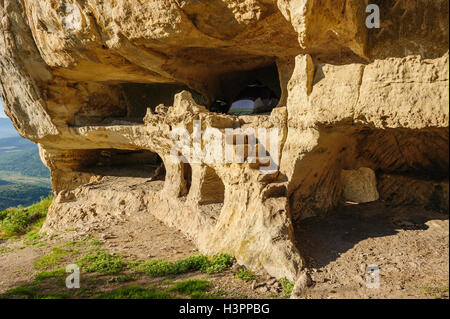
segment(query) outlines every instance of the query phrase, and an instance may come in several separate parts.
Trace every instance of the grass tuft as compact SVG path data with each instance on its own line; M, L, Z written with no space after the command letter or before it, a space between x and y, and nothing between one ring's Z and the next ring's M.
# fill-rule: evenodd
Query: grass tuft
M66 274L66 272L64 268L60 268L55 270L49 271L43 271L38 273L35 278L35 282L40 282L46 279L53 278L61 278L65 276Z
M249 282L254 280L255 278L255 274L248 269L244 267L241 267L236 274L236 278Z
M123 261L123 256L116 254L111 254L101 251L97 251L97 252L79 259L77 263L81 266L82 270L86 272L95 272L106 275L112 275L117 273L121 271L127 264Z
M168 275L174 275L197 271L201 271L209 274L223 271L233 264L234 260L231 256L224 254L220 254L209 258L203 255L196 255L185 258L173 263L158 259L152 259L145 262L138 267L142 271L143 271L148 275L154 277L160 277Z
M45 198L41 198L41 201L31 206L24 208L20 206L16 208L4 210L0 212L0 238L7 238L18 235L21 235L41 227L44 221L53 198L52 196Z
M194 279L188 279L190 280L183 281L175 284L169 288L168 287L168 291L175 291L182 294L186 295L190 295L194 293L196 293L196 294L205 292L211 286L211 282L206 280Z
M282 286L282 292L285 296L289 296L291 294L294 287L294 283L285 278L283 278L279 280L279 282Z
M29 287L24 286L20 286L7 290L4 294L0 295L0 299L7 299L12 297L16 297L24 299L32 299L36 298L36 289Z
M40 270L41 269L47 269L58 265L62 262L63 258L75 252L73 251L64 249L57 247L51 249L50 253L39 258L34 261L34 269Z

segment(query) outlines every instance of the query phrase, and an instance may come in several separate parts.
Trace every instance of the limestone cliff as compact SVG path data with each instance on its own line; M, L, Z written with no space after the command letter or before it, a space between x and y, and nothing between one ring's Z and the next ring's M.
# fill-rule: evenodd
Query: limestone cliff
M274 276L293 280L305 265L293 239L293 223L306 217L326 214L343 200L344 172L368 167L376 173L378 191L371 189L372 198L380 198L395 205L430 205L436 209L448 209L448 132L449 110L448 0L379 0L381 28L367 29L365 0L68 0L0 0L0 91L5 111L21 135L39 144L43 161L50 169L55 199L43 229L48 232L75 227L104 227L120 219L121 215L143 210L184 232L206 253L227 252L254 270L264 269ZM247 153L243 163L175 162L170 158L175 142L171 134L180 127L195 135L194 121L201 121L201 131L211 128L223 133L228 129L277 129L275 147L268 148L269 156L279 164L271 174L264 174ZM230 99L248 81L256 78L280 94L280 103L271 113L238 117L210 112L208 108L215 99ZM238 143L223 141L236 148Z

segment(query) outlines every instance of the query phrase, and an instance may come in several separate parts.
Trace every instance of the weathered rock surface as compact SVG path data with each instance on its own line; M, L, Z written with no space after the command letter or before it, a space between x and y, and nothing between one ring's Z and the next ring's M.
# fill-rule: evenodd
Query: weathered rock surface
M0 0L0 91L5 111L21 135L39 144L43 161L50 169L55 199L44 227L46 232L76 227L107 227L108 223L120 222L120 215L144 211L181 230L195 241L201 251L207 253L228 252L253 270L265 270L274 277L294 280L306 265L294 243L293 226L298 220L325 213L340 203L344 189L340 172L367 167L376 172L380 196L396 205L395 194L401 186L417 182L421 200L407 202L422 205L438 202L439 209L445 209L442 198L448 197L448 132L449 108L448 0L382 1L381 29L367 29L365 25L367 1L263 0L163 1L81 0ZM209 128L222 133L227 129L278 129L275 146L265 149L279 166L270 174L261 174L259 163L246 156L243 163L173 162L170 153L176 142L170 136L181 127L194 134L194 120L200 120L202 132ZM246 82L256 78L281 95L280 104L269 114L237 117L209 112L207 106L216 98L231 99ZM395 185L385 179L388 175L399 176ZM222 141L220 145L237 148L236 142Z
M377 189L376 176L374 171L369 168L362 167L356 170L343 170L341 174L343 187L343 199L349 201L356 203L365 203L375 201L379 199L379 194Z

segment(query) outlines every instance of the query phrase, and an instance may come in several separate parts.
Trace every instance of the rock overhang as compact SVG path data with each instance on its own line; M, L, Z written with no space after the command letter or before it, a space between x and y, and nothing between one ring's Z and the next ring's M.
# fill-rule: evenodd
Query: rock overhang
M0 88L6 111L22 135L40 144L42 158L51 171L53 190L58 194L45 227L49 231L60 229L68 220L64 214L77 216L75 210L85 208L99 200L98 212L120 208L121 199L109 204L86 185L111 177L111 171L92 172L89 168L103 162L106 157L121 162L125 150L134 159L144 151L156 160L144 164L159 167L161 158L165 171L164 180L156 179L153 190L124 195L127 201L141 200L143 204L128 206L129 212L145 209L192 237L203 251L211 253L222 251L232 253L239 261L256 269L263 269L278 277L294 278L304 265L293 241L292 223L303 218L325 213L338 205L342 194L341 171L369 167L384 181L384 174L398 174L448 180L448 79L448 11L442 9L449 1L420 0L413 5L404 1L379 1L385 15L382 30L366 29L366 1L249 0L205 1L149 1L145 2L113 1L24 1L6 0L0 7L2 35ZM273 174L262 175L257 167L246 161L237 164L177 163L170 162L170 151L174 143L170 135L174 128L181 127L192 133L194 120L201 120L204 126L218 129L277 128L279 170ZM271 114L237 117L209 112L205 106L221 95L231 96L242 78L249 78L264 68L261 76L269 77L280 89L281 101ZM393 26L393 22L408 17L422 25ZM393 186L380 184L381 198L388 198ZM121 193L112 190L101 195L119 198ZM124 171L118 178L128 178L134 173ZM77 208L72 205L77 200L86 203ZM217 197L210 191L217 188Z

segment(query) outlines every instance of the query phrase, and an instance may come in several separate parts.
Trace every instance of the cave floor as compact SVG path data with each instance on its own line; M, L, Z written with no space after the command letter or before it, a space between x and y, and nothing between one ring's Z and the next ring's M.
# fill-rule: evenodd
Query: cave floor
M305 298L435 298L443 297L448 299L449 275L449 227L448 214L441 214L414 207L389 207L380 202L345 206L323 218L316 217L304 220L296 225L295 230L297 246L305 258L315 285L306 291ZM368 276L367 267L373 265L379 267L379 288L368 288L366 282Z
M314 284L305 291L304 298L448 298L449 272L449 228L448 215L433 213L416 208L390 208L380 203L345 206L324 218L314 217L302 221L295 226L296 242L309 267ZM17 287L30 287L42 295L70 298L91 298L105 292L132 285L142 287L152 286L164 291L174 284L190 279L208 280L211 284L207 291L209 297L232 298L287 298L286 292L273 279L262 274L247 281L235 277L240 267L236 265L216 274L206 274L198 271L177 275L150 277L141 273L135 273L131 266L114 275L104 275L97 273L81 273L81 289L77 291L65 288L64 281L65 276L36 281L36 276L44 271L50 271L64 267L95 251L102 251L121 254L130 265L137 260L160 259L173 262L199 253L193 243L177 230L166 226L148 214L127 216L126 220L108 228L81 234L69 230L53 236L46 235L31 242L26 236L0 241L0 294ZM380 288L366 288L366 268L371 264L380 268ZM36 261L51 255L54 248L68 252L45 268L35 269ZM180 295L182 299L190 295Z

